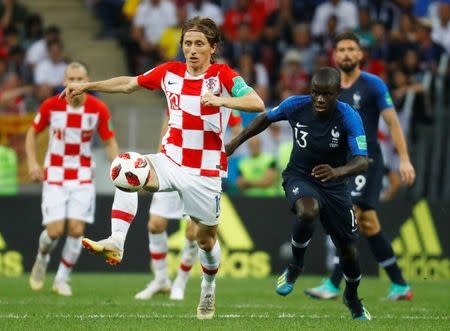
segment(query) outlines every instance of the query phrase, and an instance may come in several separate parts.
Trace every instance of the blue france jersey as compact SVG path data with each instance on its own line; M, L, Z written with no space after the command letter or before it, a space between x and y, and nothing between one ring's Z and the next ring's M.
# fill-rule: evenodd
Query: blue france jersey
M310 176L312 169L319 164L328 164L332 167L338 167L346 164L348 152L354 156L360 155L367 156L367 149L364 128L359 114L347 104L342 102L337 102L337 108L329 118L325 120L321 120L313 110L312 100L311 96L294 96L286 99L277 107L267 113L268 119L273 122L284 120L288 120L293 130L293 135L294 143L289 162L285 171L286 174ZM346 179L340 178L333 183L342 182Z
M342 90L339 100L348 104L358 111L362 119L366 133L369 156L377 156L381 154L380 146L379 146L377 134L378 130L378 125L381 112L389 108L393 108L394 106L390 94L386 85L379 77L369 73L361 71L360 77L355 81L351 87Z

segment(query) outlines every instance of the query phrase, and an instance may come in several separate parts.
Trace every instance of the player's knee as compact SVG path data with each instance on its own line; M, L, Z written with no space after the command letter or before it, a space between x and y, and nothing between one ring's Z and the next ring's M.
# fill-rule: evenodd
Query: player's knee
M318 208L311 208L309 209L304 209L297 212L297 216L299 220L304 221L312 224L317 217L319 213L319 212Z
M72 237L79 237L84 235L85 225L85 223L80 221L72 222L74 221L69 221L68 225L67 234Z
M210 237L204 237L200 238L197 238L197 243L199 248L205 251L210 251L213 249L215 242L214 238Z
M84 229L82 228L75 228L70 231L68 231L68 234L69 236L77 238L84 235Z
M59 238L63 235L64 229L65 228L55 227L48 227L47 230L48 236L53 240L55 240Z
M148 223L148 231L153 234L159 234L165 231L166 229L166 223L161 221L158 219L150 219Z
M296 202L297 217L302 221L305 221L311 223L316 219L319 214L319 206L318 201L312 198L302 198Z
M192 241L196 240L195 231L195 229L191 228L188 227L185 234L187 239L191 241Z

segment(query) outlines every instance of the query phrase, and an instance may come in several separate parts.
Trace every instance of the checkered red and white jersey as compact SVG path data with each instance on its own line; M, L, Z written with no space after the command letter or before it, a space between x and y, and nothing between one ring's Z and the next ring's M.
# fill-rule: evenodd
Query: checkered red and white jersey
M49 126L49 142L44 164L45 168L45 180L48 184L63 185L83 184L92 183L94 163L92 159L92 141L96 129L103 140L107 140L114 136L114 132L110 125L110 113L106 105L98 99L88 94L85 103L80 107L74 108L56 96L46 99L41 105L32 125L37 132L40 132Z
M219 107L205 106L201 104L201 97L208 92L218 96L236 96L241 89L252 90L245 83L236 84L236 82L243 82L239 75L226 64L212 64L204 74L197 76L193 76L189 74L185 63L179 62L167 62L137 77L139 85L148 89L162 89L166 96L169 113L168 130L162 141L162 151L173 161L191 173L204 176L220 176L225 177L227 172L227 160L223 140L231 110L225 107Z

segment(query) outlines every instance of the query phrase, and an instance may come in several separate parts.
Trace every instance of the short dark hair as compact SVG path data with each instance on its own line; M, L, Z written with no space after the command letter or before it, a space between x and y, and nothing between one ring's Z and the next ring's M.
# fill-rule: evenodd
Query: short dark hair
M206 37L208 41L211 46L218 45L222 40L222 35L221 31L217 25L212 19L205 17L196 16L185 23L182 29L182 34L180 40L181 47L183 45L184 37L185 33L189 31L198 31L203 33ZM214 62L215 58L214 53L211 58L211 62Z
M55 34L60 34L61 32L61 28L60 30L59 26L55 25L52 25L48 26L45 30L44 35Z
M358 36L353 32L344 32L337 35L334 42L334 47L336 48L338 43L341 41L346 40L350 40L355 42L358 46L359 47L361 47L360 41Z
M3 33L5 36L10 35L18 35L19 32L17 28L14 24L10 24L3 29Z
M340 73L337 69L332 67L327 66L321 68L317 71L314 74L312 78L312 84L327 85L337 86L340 87Z

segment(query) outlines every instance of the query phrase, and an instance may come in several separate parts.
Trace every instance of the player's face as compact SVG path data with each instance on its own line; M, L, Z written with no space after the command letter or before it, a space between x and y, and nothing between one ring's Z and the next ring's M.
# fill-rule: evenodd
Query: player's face
M68 68L66 71L64 79L64 86L66 86L70 83L81 83L86 82L88 81L88 77L85 69L81 67L76 67L78 68Z
M338 96L339 96L339 89L337 86L329 85L321 85L313 83L311 90L311 94L313 102L313 107L316 112L321 113L329 113L335 108Z
M212 47L209 43L204 33L197 31L187 31L184 36L183 41L183 53L186 59L186 62L189 67L196 68L201 68L209 66L211 57L215 52L216 46Z
M360 48L356 42L352 40L342 40L336 45L335 54L335 59L336 63L340 70L348 73L354 70L359 64L362 59L363 54Z

